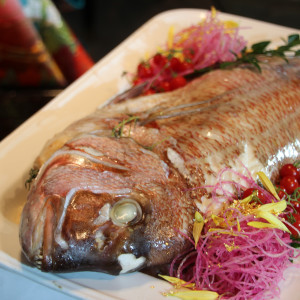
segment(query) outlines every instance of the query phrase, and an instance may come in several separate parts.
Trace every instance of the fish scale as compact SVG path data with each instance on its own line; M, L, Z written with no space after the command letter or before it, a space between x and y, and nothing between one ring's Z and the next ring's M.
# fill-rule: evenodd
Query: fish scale
M204 214L216 213L224 204L213 202L209 193L198 187L216 184L218 172L225 167L230 167L239 172L255 176L257 171L263 171L273 179L277 176L276 171L280 165L300 159L300 62L299 58L290 59L289 65L281 59L261 57L262 74L246 66L229 70L216 70L204 75L175 91L136 98L109 104L87 117L72 124L48 142L35 162L35 167L41 169L33 184L23 211L20 234L23 251L26 257L40 269L48 271L63 271L94 270L115 274L166 265L177 255L186 249L188 242L182 234L191 235L194 213L197 208ZM111 131L129 116L135 115L138 121L125 124L120 138L113 136Z

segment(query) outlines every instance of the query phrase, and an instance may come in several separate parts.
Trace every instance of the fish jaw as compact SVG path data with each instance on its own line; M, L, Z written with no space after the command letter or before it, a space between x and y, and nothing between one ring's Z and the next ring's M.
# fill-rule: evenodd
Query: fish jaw
M28 259L43 271L64 271L95 270L115 275L135 271L150 265L159 265L170 262L174 255L174 250L185 246L182 236L175 229L187 229L188 224L182 219L179 212L183 210L185 184L181 177L154 153L145 149L133 140L128 138L84 137L71 142L52 156L41 169L33 185L23 211L20 234L23 251ZM123 211L123 206L129 204L129 222L121 223L118 218ZM131 216L131 208L136 206L135 215ZM170 206L175 214L170 215Z
M55 215L58 209L60 199L56 195L45 200L42 208L37 207L33 210L28 210L28 205L24 207L23 216L21 219L20 230L20 238L23 252L29 261L31 261L34 265L40 269L45 269L47 265L51 264L51 251L50 246L53 242L53 224L55 220ZM39 205L42 202L38 202Z

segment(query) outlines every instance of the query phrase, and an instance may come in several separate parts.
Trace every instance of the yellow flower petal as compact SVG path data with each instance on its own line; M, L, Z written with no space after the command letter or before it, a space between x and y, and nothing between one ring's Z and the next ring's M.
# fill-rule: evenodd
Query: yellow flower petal
M212 18L215 18L217 14L217 11L213 5L211 8L211 12Z
M212 232L214 232L222 234L226 234L234 236L244 236L246 235L240 234L236 234L230 231L226 231L219 228L211 228L207 231Z
M200 238L204 223L205 222L200 223L196 221L195 223L194 221L193 232L193 236L195 243L195 248L196 248Z
M253 198L253 194L252 194L247 197L239 201L239 203L244 204L249 204Z
M278 228L274 225L269 223L260 222L256 221L250 221L252 222L248 222L247 225L252 227L259 228Z
M265 211L260 211L256 213L256 215L257 217L262 218L266 220L271 224L275 226L272 228L277 228L284 231L289 232L291 232L288 229L276 216L269 212Z
M177 52L176 52L172 55L177 58L181 61L184 61L184 56L182 52L182 49L174 49L179 51Z
M224 220L225 219L216 215L212 214L211 217L217 227L218 226L224 227L225 223Z
M162 278L179 288L182 287L192 288L196 285L193 283L187 283L187 282L176 277L173 277L165 275L159 275L161 274L157 275Z
M187 32L181 33L180 38L178 42L178 44L180 44L187 40L190 36L190 35L193 31L194 30L190 30Z
M167 43L169 49L171 49L173 47L174 31L174 26L170 26L168 34L168 38Z
M241 230L240 223L238 218L236 218L237 224L237 228L240 233Z
M199 222L203 222L204 220L202 215L197 211L195 213L195 220Z
M230 29L237 28L239 26L238 23L230 20L226 20L228 21L224 21L225 28Z
M182 291L174 292L167 295L172 296L174 296L184 300L214 300L218 299L219 296L218 293L210 291L200 290L194 290L192 291L188 290L186 291Z
M193 227L193 236L195 243L195 249L197 245L200 238L201 234L204 224L204 220L201 214L197 211L196 210L195 217L195 221Z
M150 57L150 54L147 50L144 54L144 60L147 61L148 61Z
M278 202L265 204L257 208L256 211L260 211L269 212L277 214L282 212L286 209L287 205L286 201L284 200L282 200Z
M279 201L280 201L280 199L276 191L274 186L267 176L262 172L258 172L257 175L258 175L261 182L266 189Z
M157 48L157 52L162 53L164 52L164 49L162 47L158 46Z

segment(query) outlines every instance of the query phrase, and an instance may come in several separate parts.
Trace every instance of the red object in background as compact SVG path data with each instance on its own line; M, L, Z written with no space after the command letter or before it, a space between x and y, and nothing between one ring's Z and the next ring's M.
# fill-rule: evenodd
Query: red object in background
M65 23L53 3L49 0L43 0L39 1L41 10L39 19L35 14L33 19L31 20L30 16L24 14L30 12L30 7L23 8L18 0L3 0L0 4L0 86L11 86L15 87L24 86L35 87L33 86L48 87L63 87L75 80L92 67L94 63L85 51L78 40Z
M88 70L94 64L90 57L87 54L83 48L79 43L77 46L76 53L72 53L70 48L65 45L61 47L55 52L52 55L57 64L62 71L66 79L70 82L74 81Z
M0 8L0 75L1 73L0 86L32 86L45 85L64 86L66 82L61 72L57 66L53 61L34 27L24 14L20 4L17 0L1 1ZM40 80L31 78L33 71L40 73Z

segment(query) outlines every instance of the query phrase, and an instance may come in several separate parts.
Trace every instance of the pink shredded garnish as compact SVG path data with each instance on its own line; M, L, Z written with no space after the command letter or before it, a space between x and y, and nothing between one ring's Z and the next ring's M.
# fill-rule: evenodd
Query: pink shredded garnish
M272 299L279 296L280 292L278 285L279 281L283 279L283 273L286 268L292 264L291 260L295 259L300 255L299 250L292 248L290 245L292 241L289 234L279 229L267 228L260 229L249 226L247 223L253 221L261 221L252 214L242 214L237 205L233 207L230 206L219 216L224 218L226 226L222 228L217 226L211 218L207 218L203 233L197 245L196 249L193 241L189 239L191 243L191 248L180 256L174 259L170 268L170 276L179 278L189 283L194 283L197 290L208 290L216 292L221 295L221 299L242 300L250 299L254 300L265 299ZM227 197L228 203L233 200L232 194L228 194L223 186L231 183L236 189L242 189L243 187L235 182L226 181L222 181L222 175L226 172L234 172L234 174L239 176L252 187L261 188L256 184L252 178L248 178L230 169L225 169L220 172L218 177L219 181L215 186L211 187L215 192L215 197L212 201L216 200L221 191L225 192L222 197ZM229 221L225 219L226 214L231 216ZM210 228L217 228L217 231L209 231ZM239 225L231 221L238 219ZM274 199L270 194L270 198Z
M239 35L239 27L234 27L228 28L225 22L218 19L216 14L209 12L204 20L198 24L187 28L177 33L174 37L173 47L176 49L182 49L184 56L190 57L195 69L202 69L212 65L218 62L233 61L246 45L245 39ZM183 38L188 35L187 39Z
M217 183L214 185L205 185L200 187L196 187L191 190L200 189L210 189L212 198L211 205L212 207L214 203L220 203L229 202L237 199L246 188L253 188L261 192L266 200L266 202L270 203L273 201L274 197L263 188L255 182L255 181L251 176L249 172L246 167L242 165L246 172L248 176L246 176L230 168L225 168L221 170L217 176ZM235 175L240 180L234 181L230 181L222 179L222 177L227 171ZM230 186L234 188L236 192L234 194L227 189L226 186ZM211 209L208 207L208 211Z
M213 67L220 63L234 61L246 46L247 43L243 37L239 35L239 28L237 24L233 22L219 20L217 11L213 10L208 12L205 19L197 24L186 28L171 37L163 48L155 55L146 61L143 61L139 64L135 73L131 75L133 84L136 85L143 83L147 83L144 89L144 93L148 92L147 94L174 90L185 85L187 81L184 77L197 71L205 70L208 67ZM176 60L176 63L172 62L172 58ZM157 61L157 55L161 56Z

